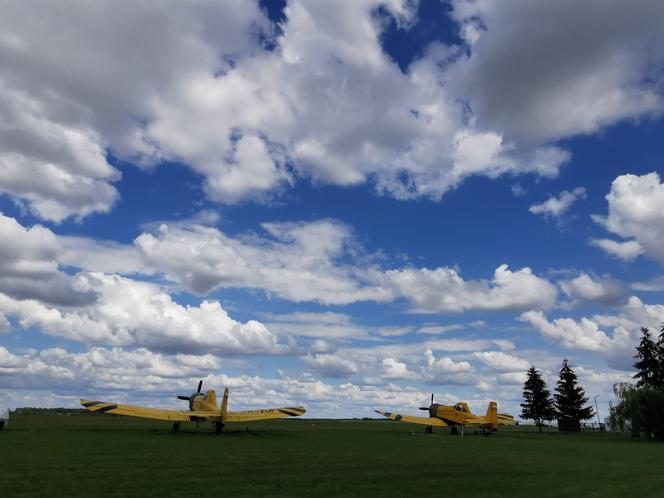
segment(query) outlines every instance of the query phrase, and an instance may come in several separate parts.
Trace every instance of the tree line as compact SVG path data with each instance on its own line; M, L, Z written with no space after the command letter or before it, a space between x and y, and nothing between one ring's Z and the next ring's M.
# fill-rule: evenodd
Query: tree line
M620 430L630 432L633 437L638 437L643 433L647 438L652 439L664 440L664 323L661 327L659 336L656 341L647 327L641 327L642 337L636 351L634 367L637 371L635 375L636 385L621 383L614 385L614 391L619 402L616 406L611 408L611 422Z
M647 327L641 327L642 337L636 349L634 368L636 384L620 383L613 386L618 402L616 406L610 405L610 424L619 431L630 431L633 437L638 437L643 433L649 438L664 440L664 323L656 340ZM579 431L582 421L590 419L595 415L591 406L587 406L588 399L583 388L578 385L577 378L567 359L564 359L553 397L548 389L540 371L532 365L528 371L523 390L524 403L520 405L522 409L521 418L534 421L540 432L547 421L557 419L559 430L568 431Z
M541 432L545 422L557 419L559 430L566 431L579 431L581 427L581 422L592 418L595 413L591 406L586 406L588 401L585 391L578 383L577 377L570 365L568 360L564 358L553 397L548 389L540 371L533 366L529 368L523 390L524 403L520 405L522 409L521 418L532 420Z
M63 408L59 407L55 408L26 407L19 407L9 412L13 416L17 415L21 416L26 415L49 415L53 414L64 415L86 415L94 413L82 408Z

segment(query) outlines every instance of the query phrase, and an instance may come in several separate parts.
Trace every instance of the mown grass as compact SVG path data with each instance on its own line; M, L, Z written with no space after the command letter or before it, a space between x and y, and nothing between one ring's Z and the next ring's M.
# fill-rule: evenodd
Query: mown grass
M100 415L83 416L43 415L13 417L9 426L0 433L0 497L57 496L182 496L190 497L265 496L402 496L434 495L547 497L552 496L664 496L664 445L606 433L561 434L557 432L537 433L524 429L504 431L488 438L477 435L451 436L441 430L430 436L422 434L422 428L388 421L315 421L303 419L243 425L217 437L206 425L184 424L180 433L171 433L169 423Z

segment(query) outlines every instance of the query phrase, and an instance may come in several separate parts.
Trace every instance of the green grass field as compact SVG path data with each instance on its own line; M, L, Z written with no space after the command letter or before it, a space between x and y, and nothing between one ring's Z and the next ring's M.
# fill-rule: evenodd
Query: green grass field
M479 435L451 436L442 430L428 437L420 427L386 421L330 421L290 420L236 427L218 437L206 425L184 424L180 433L171 433L169 423L101 415L91 416L39 415L13 417L8 427L0 433L0 497L55 496L179 496L184 497L269 496L440 496L585 496L664 496L664 445L606 433L561 434L557 432L539 434L525 428L501 432L488 438Z

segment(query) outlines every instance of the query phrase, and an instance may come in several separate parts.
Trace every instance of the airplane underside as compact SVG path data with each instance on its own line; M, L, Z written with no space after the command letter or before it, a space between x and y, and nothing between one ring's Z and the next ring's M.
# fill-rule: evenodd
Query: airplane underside
M221 434L225 425L224 423L216 421L211 422L213 430L217 434ZM172 432L178 432L181 426L181 422L178 421L173 423L172 428ZM192 417L192 421L201 422L206 420L196 417Z

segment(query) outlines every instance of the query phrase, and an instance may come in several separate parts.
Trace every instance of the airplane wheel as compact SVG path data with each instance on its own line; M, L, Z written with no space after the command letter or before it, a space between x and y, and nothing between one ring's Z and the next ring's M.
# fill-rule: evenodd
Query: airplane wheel
M456 426L452 426L451 431L450 429L450 434L453 435L458 435L459 433L459 432Z
M222 431L224 425L223 424L219 422L215 422L215 433L218 435L220 435Z
M432 426L427 426L425 429L425 434L431 434L433 433L433 429Z
M180 423L179 422L175 422L172 427L173 432L178 432L180 427Z

